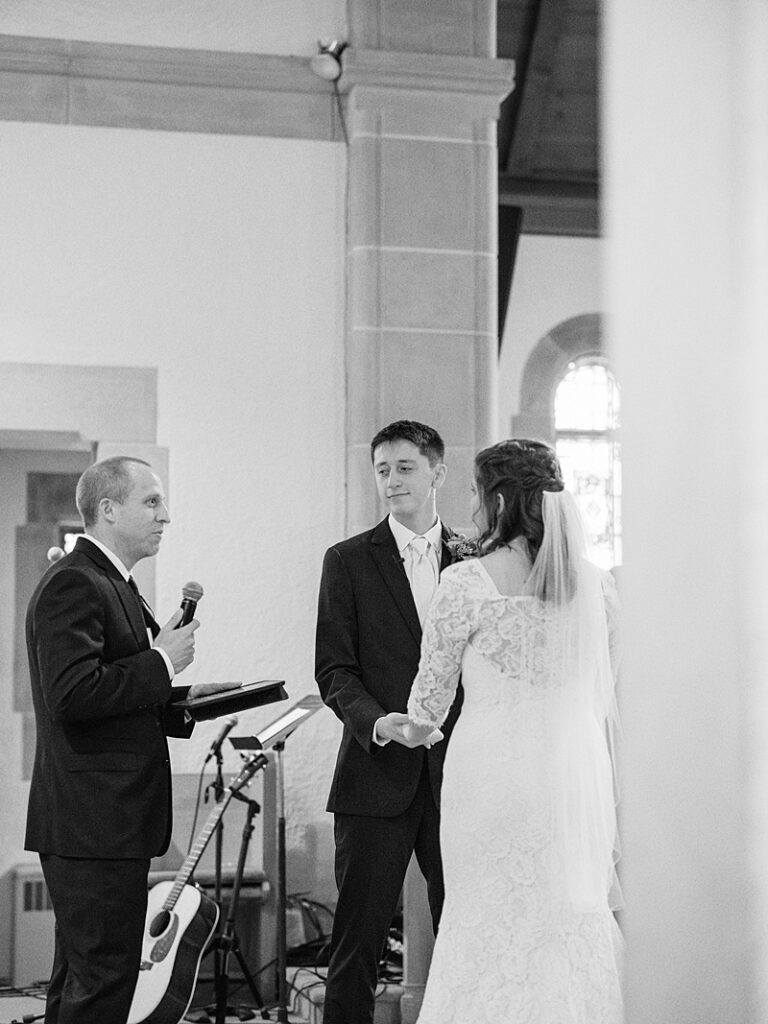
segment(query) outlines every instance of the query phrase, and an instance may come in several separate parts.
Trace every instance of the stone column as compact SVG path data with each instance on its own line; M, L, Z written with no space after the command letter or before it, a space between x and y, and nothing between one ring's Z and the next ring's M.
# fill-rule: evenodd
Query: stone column
M347 289L347 533L352 534L370 527L380 516L370 465L369 444L377 429L398 418L416 419L434 426L446 441L449 475L440 496L441 515L454 527L467 527L472 457L477 450L496 439L497 309L497 170L496 125L500 100L512 89L512 63L494 60L496 4L490 0L458 5L454 0L349 0L349 49L344 53L341 89L348 94L346 105L349 158L348 182ZM433 943L421 873L412 864L405 887L405 994L401 1008L404 1024L417 1017Z
M369 527L380 515L370 472L369 441L380 427L398 418L418 419L438 428L448 447L449 476L441 495L441 509L448 522L467 523L467 490L472 454L495 438L497 351L497 173L496 122L500 100L512 87L512 65L492 59L496 4L483 0L471 5L427 1L350 4L350 47L344 54L343 90L347 92L347 128L349 140L348 202L347 377L348 479L347 526L350 534Z

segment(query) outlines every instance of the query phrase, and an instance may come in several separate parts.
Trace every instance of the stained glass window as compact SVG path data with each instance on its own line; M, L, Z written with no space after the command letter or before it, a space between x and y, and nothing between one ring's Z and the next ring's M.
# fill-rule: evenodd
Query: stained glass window
M556 449L562 466L566 486L576 497L592 543L592 555L595 561L606 569L621 563L621 472L619 436L620 392L615 378L603 361L595 358L586 358L569 366L555 393L555 415Z

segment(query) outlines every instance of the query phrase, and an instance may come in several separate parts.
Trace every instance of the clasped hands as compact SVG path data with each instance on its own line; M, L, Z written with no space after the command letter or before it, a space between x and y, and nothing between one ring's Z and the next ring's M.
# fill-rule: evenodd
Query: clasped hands
M430 726L418 726L411 722L407 714L391 712L377 721L377 734L380 739L393 741L410 748L424 746L428 749L445 738L440 730Z

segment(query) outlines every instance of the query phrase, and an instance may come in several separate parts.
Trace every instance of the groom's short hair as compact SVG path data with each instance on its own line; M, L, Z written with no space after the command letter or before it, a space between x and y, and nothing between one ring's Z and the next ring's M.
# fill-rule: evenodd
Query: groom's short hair
M381 429L372 440L370 448L372 462L374 458L375 450L382 444L398 441L408 441L416 446L421 454L427 458L431 466L443 461L445 452L444 442L436 430L420 422L408 420L398 420Z

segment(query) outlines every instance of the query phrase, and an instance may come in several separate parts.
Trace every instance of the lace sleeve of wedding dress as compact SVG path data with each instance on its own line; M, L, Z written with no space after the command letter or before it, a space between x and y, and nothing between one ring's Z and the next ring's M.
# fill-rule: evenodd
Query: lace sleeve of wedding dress
M423 631L419 669L410 694L407 710L410 719L415 725L437 727L443 722L454 699L460 674L463 654L469 638L476 627L479 600L476 592L478 584L477 569L467 561L450 567L443 572L437 592L429 611Z

